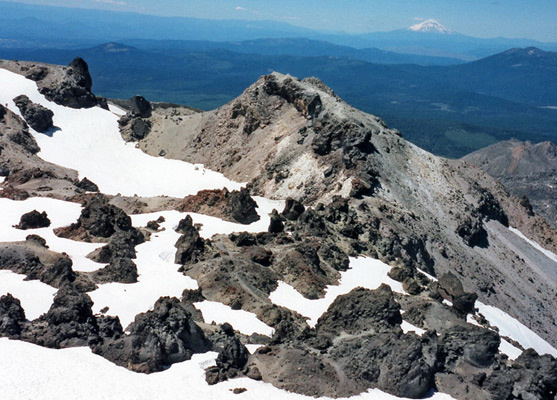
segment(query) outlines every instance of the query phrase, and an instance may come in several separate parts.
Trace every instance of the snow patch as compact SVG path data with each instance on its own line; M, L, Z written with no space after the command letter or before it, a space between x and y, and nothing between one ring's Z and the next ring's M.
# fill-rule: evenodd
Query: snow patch
M240 395L242 399L249 400L271 399L276 400L312 400L313 398L278 389L267 383L246 378L235 379L210 386L205 381L205 368L214 365L217 353L194 354L191 360L175 364L163 372L148 374L136 373L115 365L99 356L92 354L89 348L72 348L60 350L45 348L28 343L0 338L0 368L3 372L0 377L0 392L3 400L53 400L78 398L82 400L150 400L155 399L182 400L186 397L213 400L238 400L238 395L233 394L231 390L238 387L247 388L246 392ZM350 398L354 400L395 400L400 398L385 393L377 389L371 389L366 392ZM451 396L436 392L430 399L437 400L450 400Z
M510 227L509 226L509 230L527 242L536 249L541 252L547 257L552 260L552 261L557 262L557 255L554 253L542 247L541 245L534 241L529 239L524 235L517 229Z
M309 319L307 322L310 327L315 327L319 318L324 314L337 297L348 293L355 288L360 287L366 288L372 290L377 289L380 285L384 283L390 286L392 290L398 293L406 294L403 289L401 283L393 280L387 274L391 267L379 260L365 257L358 258L350 258L350 267L347 271L341 272L341 277L338 286L327 286L324 298L313 300L307 299L290 285L279 280L277 289L270 294L269 298L274 304L288 308Z
M557 358L557 349L556 349L534 332L508 314L501 310L492 306L486 305L476 300L476 307L482 315L489 321L490 325L497 327L499 330L500 335L509 337L518 342L524 349L532 348L541 355L544 354L550 354Z
M48 311L52 303L55 294L58 290L48 285L43 283L38 280L25 281L25 276L5 270L0 270L0 296L10 293L14 297L20 300L21 305L24 309L26 318L32 320L37 318Z
M274 329L270 327L258 319L256 315L253 313L242 310L234 310L230 307L221 303L204 300L206 301L194 303L195 307L200 310L206 323L224 324L227 321L234 329L248 336L256 333L271 337L274 333Z
M97 107L86 109L74 109L58 105L49 101L39 93L35 82L4 69L0 69L0 104L8 104L9 109L19 115L19 111L11 99L24 93L34 102L43 105L54 112L53 123L58 129L50 136L31 131L41 149L39 156L46 161L77 170L81 178L86 177L98 185L101 192L108 194L151 196L165 195L179 197L194 194L203 189L216 189L225 187L230 190L239 189L243 184L229 180L221 174L206 169L201 165L196 165L181 161L149 156L136 148L134 143L125 143L120 135L117 121L121 110L113 106L114 113Z
M404 333L413 332L417 335L421 336L427 331L423 329L415 326L404 320L403 320L401 325L401 329L402 329Z

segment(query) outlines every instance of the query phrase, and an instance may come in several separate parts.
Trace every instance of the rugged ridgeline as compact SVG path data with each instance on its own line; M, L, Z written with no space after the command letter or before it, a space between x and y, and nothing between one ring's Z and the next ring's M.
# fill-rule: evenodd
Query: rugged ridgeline
M555 270L553 265L539 265L537 260L513 244L513 235L506 227L512 226L554 252L557 248L557 236L544 220L535 216L497 182L478 169L457 161L438 158L405 141L397 131L386 127L380 119L350 107L316 78L301 80L273 73L262 78L235 100L214 111L176 117L151 117L151 133L138 143L147 153L202 163L234 180L246 181L253 193L274 198L296 198L306 205L328 204L336 195L347 199L360 230L353 234L360 246L390 262L396 262L412 270L416 267L437 275L452 272L458 275L467 290L478 292L480 299L496 304L525 322L553 343L557 342L555 319ZM533 274L538 276L534 283L527 281Z
M0 335L54 348L86 346L114 363L138 372L160 371L210 349L219 352L214 364L206 370L206 382L214 384L240 376L263 381L282 389L313 396L349 397L375 387L397 396L421 398L434 389L460 399L550 399L555 397L557 362L551 355L539 356L533 349L507 357L509 346L519 353L531 344L514 338L515 332L490 317L490 304L513 316L555 347L557 343L557 276L556 263L514 232L513 227L548 250L557 252L557 233L486 173L463 162L440 159L405 141L398 131L387 128L380 119L350 107L314 77L302 81L277 73L264 76L235 100L217 110L202 113L183 107L152 105L140 96L119 104L129 109L119 120L121 137L154 156L201 163L233 180L247 183L247 190L205 190L185 198L125 196L86 193L101 190L90 180L78 180L77 172L43 161L36 143L27 100L19 98L21 118L15 110L0 108L3 176L7 176L0 195L13 200L41 196L83 203L76 221L48 232L50 241L60 238L100 244L88 257L100 269L75 273L70 257L47 249L45 239L31 234L24 241L1 243L0 266L59 289L49 310L29 321L19 299L6 295L0 299ZM146 259L137 249L161 243L169 235L170 248L155 247L151 263L171 258L173 270L195 280L198 289L184 286L181 299L163 297L135 316L126 330L111 309L94 314L92 300L105 283L136 285ZM240 309L251 313L275 333L252 333L228 324L210 325L198 307L209 300L230 306L224 320ZM175 211L209 214L221 219L206 224L227 220L244 224L245 232L203 236L192 215L176 217ZM67 67L5 62L11 70L24 75L31 69L45 69L59 78L54 88L77 83ZM266 215L258 214L250 194L286 200L284 208ZM49 227L52 216L30 211L12 230ZM354 287L334 299L318 314L313 308L338 285L347 284L351 271L356 274ZM169 211L166 218L153 219L137 229L128 215L154 211ZM264 345L251 355L243 345L247 343ZM258 220L267 222L262 232L251 227ZM91 91L86 75L77 86ZM413 324L420 335L408 331L407 324ZM66 106L75 107L74 100L64 100ZM295 307L311 303L310 310ZM169 185L190 184L169 180Z
M535 212L545 217L548 222L557 229L557 204L555 200L557 196L557 147L551 142L534 143L511 140L497 143L465 156L463 160L479 167L493 177L503 183L510 192L519 197L527 196L524 202L528 201Z

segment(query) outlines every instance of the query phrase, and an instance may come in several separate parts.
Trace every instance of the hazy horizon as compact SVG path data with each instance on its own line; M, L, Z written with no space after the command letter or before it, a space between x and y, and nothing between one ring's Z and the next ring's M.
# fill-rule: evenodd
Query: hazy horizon
M262 3L251 0L215 0L210 2L201 0L160 0L155 3L147 0L51 0L44 1L23 0L13 0L11 2L42 5L141 13L150 15L201 18L208 19L271 20L321 31L334 31L350 33L362 33L403 29L427 19L435 19L452 31L471 36L482 38L504 37L511 38L526 38L546 42L557 42L557 26L554 22L557 17L557 3L549 0L534 0L525 7L523 1L516 0L496 1L454 1L426 0L419 2L412 0L399 0L395 8L392 1L382 0L374 1L354 0L348 3L331 0L307 0L303 2L288 0Z

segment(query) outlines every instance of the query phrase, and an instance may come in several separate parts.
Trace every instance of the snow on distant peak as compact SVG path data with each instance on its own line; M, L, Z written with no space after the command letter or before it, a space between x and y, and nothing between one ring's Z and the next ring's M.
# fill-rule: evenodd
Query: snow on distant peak
M407 29L416 32L440 33L445 34L449 34L453 32L434 19L428 19L412 26Z

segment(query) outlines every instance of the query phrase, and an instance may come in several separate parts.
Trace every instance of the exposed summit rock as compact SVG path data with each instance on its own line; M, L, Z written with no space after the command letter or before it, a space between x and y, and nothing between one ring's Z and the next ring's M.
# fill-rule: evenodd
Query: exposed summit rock
M13 99L14 102L19 109L25 120L35 131L43 133L53 127L53 120L52 120L54 113L50 110L38 104L31 102L29 98L23 94Z

